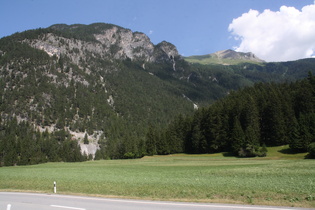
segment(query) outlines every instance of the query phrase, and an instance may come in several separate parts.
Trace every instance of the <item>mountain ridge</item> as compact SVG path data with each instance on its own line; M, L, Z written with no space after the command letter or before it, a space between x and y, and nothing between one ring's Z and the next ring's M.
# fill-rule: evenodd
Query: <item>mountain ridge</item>
M140 60L146 62L154 62L163 58L173 62L175 57L179 58L180 56L175 46L168 42L164 41L156 45L151 42L148 36L140 32L133 32L129 29L127 29L111 24L106 24L96 23L98 24L85 25L81 24L69 25L58 24L50 27L48 29L56 30L61 32L60 37L55 33L49 33L45 36L39 37L28 44L35 48L44 50L51 56L55 55L59 57L61 52L65 53L66 49L61 49L57 42L61 41L68 45L68 51L72 51L73 54L78 51L80 47L84 47L88 53L95 53L100 54L102 58L124 59L128 58L132 60ZM79 55L81 59L85 56L81 53ZM69 36L75 37L71 39L66 38ZM78 64L78 58L76 58L75 63ZM74 42L74 40L80 40L80 42ZM81 46L85 44L88 46Z
M233 50L229 49L228 50L224 50L218 51L217 52L205 55L200 55L185 57L186 60L191 63L210 64L232 65L249 62L247 63L257 63L257 64L261 63L265 63L265 61L259 58L254 54L250 52L245 53L243 52L237 52Z

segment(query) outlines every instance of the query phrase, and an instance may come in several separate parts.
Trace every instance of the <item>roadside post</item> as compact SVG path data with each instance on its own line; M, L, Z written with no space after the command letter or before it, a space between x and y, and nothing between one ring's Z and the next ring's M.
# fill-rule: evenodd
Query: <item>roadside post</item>
M55 195L57 192L56 185L56 181L54 181L54 191Z

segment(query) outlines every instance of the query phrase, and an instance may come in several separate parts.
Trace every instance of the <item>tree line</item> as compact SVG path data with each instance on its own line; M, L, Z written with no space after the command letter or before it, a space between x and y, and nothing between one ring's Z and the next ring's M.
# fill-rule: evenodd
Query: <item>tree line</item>
M195 112L193 116L184 116L180 115L164 129L157 129L151 126L148 130L146 137L146 147L148 155L179 153L204 153L227 152L240 157L244 157L265 156L267 152L266 146L276 146L289 144L291 150L297 152L310 152L310 156L314 156L315 140L315 78L310 72L308 78L292 83L277 84L273 83L260 83L256 84L252 87L247 87L239 91L232 91L227 97L216 102L207 108L203 108Z
M289 144L292 151L299 152L309 151L309 157L315 157L315 77L310 74L308 78L292 83L279 84L271 83L260 83L242 90L230 92L229 96L216 102L208 107L195 111L193 115L179 115L167 126L163 128L152 125L148 126L148 131L145 138L134 134L127 123L119 118L112 118L109 132L106 137L99 140L100 148L95 155L95 159L137 158L146 155L163 155L177 153L188 153L192 154L203 153L228 152L236 156L243 157L265 156L267 152L266 146L275 146ZM41 132L35 128L33 124L26 121L19 121L15 116L11 119L0 119L0 166L25 165L59 161L73 162L89 160L87 154L82 154L77 141L71 140L71 134L66 130L60 129L51 133L47 131Z
M90 158L86 154L82 154L77 141L71 140L71 136L68 131L60 130L50 134L48 131L42 132L34 128L35 127L26 121L20 122L14 117L11 121L1 120L0 127L0 166L29 165L50 162L58 162L62 161L67 162L76 162L88 160Z

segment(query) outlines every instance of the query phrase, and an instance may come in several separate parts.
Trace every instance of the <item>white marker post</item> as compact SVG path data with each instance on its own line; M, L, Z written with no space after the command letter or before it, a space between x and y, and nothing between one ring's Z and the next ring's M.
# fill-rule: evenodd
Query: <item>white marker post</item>
M54 191L55 195L57 192L56 185L56 181L54 181Z
M11 208L11 204L8 204L7 206L7 210L10 210Z

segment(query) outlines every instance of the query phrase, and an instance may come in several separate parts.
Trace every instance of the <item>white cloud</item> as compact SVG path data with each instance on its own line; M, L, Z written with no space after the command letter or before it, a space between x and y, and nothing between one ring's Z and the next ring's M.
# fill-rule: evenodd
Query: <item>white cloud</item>
M232 21L228 28L234 38L240 42L239 46L235 47L235 50L245 52L252 52L258 56L258 57L267 61L284 61L293 60L315 56L315 4L303 7L301 11L293 7L281 6L279 10L275 12L267 9L260 13L255 10L250 10Z
M153 34L154 32L155 31L151 30L149 31L149 35Z

